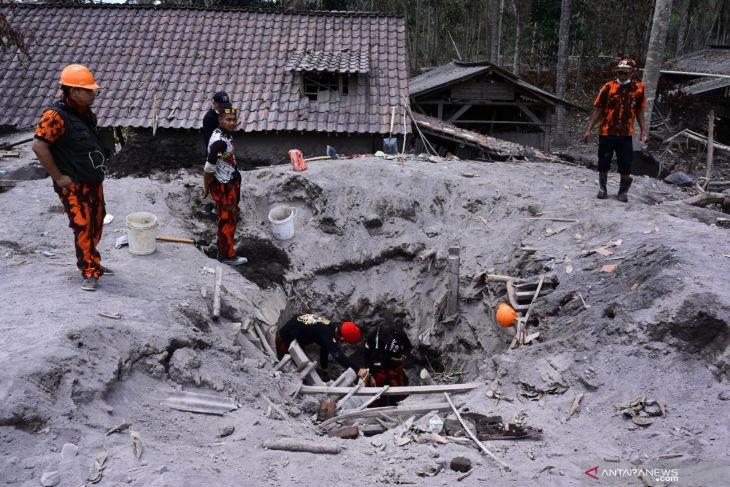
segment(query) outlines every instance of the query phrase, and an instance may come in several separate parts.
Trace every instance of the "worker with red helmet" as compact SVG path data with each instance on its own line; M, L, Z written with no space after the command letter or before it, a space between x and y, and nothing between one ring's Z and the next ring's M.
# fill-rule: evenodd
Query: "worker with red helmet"
M365 379L368 375L368 369L356 367L339 347L338 343L343 342L350 344L357 344L362 336L359 327L353 322L347 321L337 326L328 319L312 314L302 314L292 318L279 329L276 338L276 344L277 354L280 359L286 354L291 343L296 340L302 348L314 343L320 346L320 374L325 378L328 371L328 358L330 354L343 367L353 369L359 377Z
M599 187L597 199L606 199L608 173L614 152L617 160L620 182L617 199L623 202L628 202L627 194L633 180L630 176L630 172L633 155L632 137L634 133L634 119L638 122L641 131L640 138L643 142L648 142L649 136L645 122L644 113L647 103L644 91L644 85L640 82L632 80L632 76L636 69L636 62L629 58L620 59L615 69L617 78L604 84L594 102L595 108L583 137L584 142L588 142L593 126L600 120L598 155Z
M81 289L88 291L96 291L98 278L103 274L110 275L112 270L101 265L101 258L97 248L102 235L103 221L106 214L102 182L105 175L109 152L102 144L99 136L96 115L90 110L100 88L88 67L78 64L71 64L63 69L60 78L62 93L61 98L44 111L36 128L32 148L44 168L52 178L54 191L59 195L73 232L78 267L82 275Z

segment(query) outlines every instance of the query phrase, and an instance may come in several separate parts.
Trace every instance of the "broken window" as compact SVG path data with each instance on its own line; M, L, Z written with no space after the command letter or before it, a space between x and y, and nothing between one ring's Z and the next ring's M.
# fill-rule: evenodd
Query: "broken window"
M320 92L326 91L335 92L343 95L347 95L349 90L348 76L344 76L340 73L322 72L324 73L302 73L303 93L311 100L316 101Z

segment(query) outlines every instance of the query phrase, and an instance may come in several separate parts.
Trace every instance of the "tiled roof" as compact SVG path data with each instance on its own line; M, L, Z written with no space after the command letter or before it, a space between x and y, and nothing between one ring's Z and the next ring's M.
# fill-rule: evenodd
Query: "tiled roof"
M369 57L367 52L335 51L317 51L313 52L294 52L287 62L286 70L299 72L304 71L315 71L349 73L369 73Z
M509 82L513 83L524 90L540 97L552 104L559 103L574 106L569 102L526 82L509 71L487 61L475 62L464 62L454 61L428 71L411 79L409 83L410 96L419 96L462 81L470 79L483 73L492 72Z
M226 90L241 114L243 132L282 131L311 131L341 133L388 133L391 108L408 99L406 29L403 17L347 12L303 12L114 6L75 6L2 4L0 10L14 27L35 35L29 43L30 60L15 52L0 52L0 92L0 125L34 125L44 107L55 100L60 92L57 81L62 67L75 62L90 66L103 91L94 104L101 126L151 127L155 115L161 128L199 128L213 91ZM301 93L300 73L286 69L295 53L350 53L334 58L351 73L348 95L331 92L314 102ZM330 66L327 56L318 59ZM323 66L316 60L315 70Z

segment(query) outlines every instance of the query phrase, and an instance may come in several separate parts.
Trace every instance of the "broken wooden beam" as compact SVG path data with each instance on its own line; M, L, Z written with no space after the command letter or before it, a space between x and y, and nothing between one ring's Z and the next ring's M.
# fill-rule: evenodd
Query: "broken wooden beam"
M704 207L710 204L720 204L724 206L730 205L730 196L723 193L713 192L704 192L692 197L680 200L683 203L694 206Z
M215 272L215 284L213 296L213 305L212 318L217 321L220 317L221 295L222 273L222 268L219 266L217 266Z
M11 188L15 187L18 181L14 180L0 180L0 188Z
M470 391L482 385L482 383L476 382L471 383L459 384L426 385L420 386L394 386L389 388L383 395L400 395L423 394L436 394L446 392L457 393ZM347 395L355 388L350 387L310 386L305 385L300 392L308 394L324 394ZM361 387L353 394L359 396L367 396L376 394L383 388L379 387Z
M284 367L290 362L292 358L290 354L285 354L281 360L274 366L273 371L276 371L283 368Z
M364 381L359 380L357 385L351 388L349 392L341 399L337 403L336 407L336 411L338 411L343 408L343 407L347 402L358 390L364 386Z
M385 385L373 396L356 408L355 407L354 411L361 411L368 407L371 404L378 400L383 394L389 390L391 386Z
M277 356L268 341L266 336L261 327L257 319L252 320L253 327L260 340L261 340L264 353L268 356L271 361L275 361Z
M297 367L299 367L306 363L310 362L309 358L299 345L295 339L290 345L288 351L292 358L292 360ZM325 386L325 383L321 379L316 371L317 370L312 370L305 379L306 381L307 377L315 386Z
M278 413L285 421L292 421L292 418L280 407L271 401L267 396L262 394L262 396L264 399L272 409Z
M322 454L339 454L342 450L341 446L336 445L317 443L313 443L309 441L283 440L272 440L263 442L261 446L264 448L272 450L280 450L294 452L302 452Z

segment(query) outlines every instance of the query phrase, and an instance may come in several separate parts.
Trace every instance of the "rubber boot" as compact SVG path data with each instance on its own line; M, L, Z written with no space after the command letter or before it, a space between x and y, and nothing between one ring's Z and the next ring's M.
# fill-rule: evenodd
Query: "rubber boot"
M607 199L608 195L607 190L607 178L608 178L607 174L599 174L599 191L597 195L598 200L599 199Z
M622 202L628 202L627 194L630 187L632 183L633 179L629 177L628 179L621 179L617 199Z

